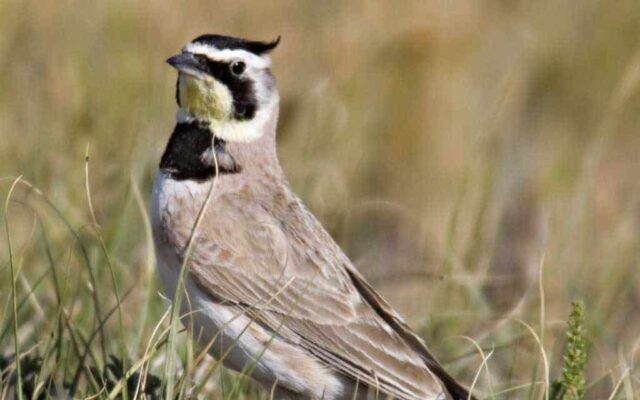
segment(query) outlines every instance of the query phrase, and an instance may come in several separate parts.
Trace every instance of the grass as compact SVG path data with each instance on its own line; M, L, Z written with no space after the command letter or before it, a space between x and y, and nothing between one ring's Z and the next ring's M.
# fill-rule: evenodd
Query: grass
M173 124L175 75L163 62L190 39L203 32L221 32L266 39L282 34L282 43L272 56L282 98L278 138L279 156L292 185L371 282L401 312L452 374L488 398L542 399L552 395L549 385L564 376L567 321L572 301L584 301L585 399L629 399L640 397L638 375L640 208L640 135L640 51L637 1L625 0L612 4L591 0L579 2L405 2L401 7L390 3L340 2L237 2L221 6L203 2L49 2L0 0L0 194L5 203L0 241L0 398L17 398L21 386L27 398L72 392L76 398L166 398L174 396L251 400L268 398L268 394L209 358L189 340L157 284L148 212L151 186L158 161Z
M584 398L585 384L584 369L586 365L587 358L586 345L584 334L584 323L585 317L584 304L581 302L573 302L572 309L568 320L567 337L567 343L564 357L564 366L562 371L562 375L551 387L551 393L550 398L554 399L564 399L571 400ZM616 395L614 390L611 396Z

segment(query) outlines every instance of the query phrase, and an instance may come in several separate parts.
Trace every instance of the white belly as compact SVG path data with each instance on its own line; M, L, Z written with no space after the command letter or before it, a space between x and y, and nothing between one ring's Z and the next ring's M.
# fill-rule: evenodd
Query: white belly
M315 359L298 347L273 337L258 324L254 323L245 315L240 313L237 307L222 304L206 293L187 276L185 283L186 295L181 302L181 314L189 316L183 319L184 326L193 326L192 335L213 356L223 361L224 365L237 371L245 371L269 390L276 381L291 390L305 394L314 398L322 398L326 400L339 399L344 391L342 380L323 366ZM178 198L204 198L208 185L185 181L176 181L166 177L159 173L154 186L152 210L152 222L159 274L168 297L173 301L181 267L181 263L175 251L160 240L162 215L175 215L181 211L174 208L179 204Z

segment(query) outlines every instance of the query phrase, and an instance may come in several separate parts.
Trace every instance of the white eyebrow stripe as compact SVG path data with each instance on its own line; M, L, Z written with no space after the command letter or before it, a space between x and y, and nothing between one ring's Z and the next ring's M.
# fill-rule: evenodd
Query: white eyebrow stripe
M189 43L183 48L183 52L187 52L195 54L202 54L213 60L222 61L227 61L240 59L246 62L247 64L256 68L269 68L271 64L269 57L262 57L245 50L239 49L224 49L220 50L215 47L201 43Z

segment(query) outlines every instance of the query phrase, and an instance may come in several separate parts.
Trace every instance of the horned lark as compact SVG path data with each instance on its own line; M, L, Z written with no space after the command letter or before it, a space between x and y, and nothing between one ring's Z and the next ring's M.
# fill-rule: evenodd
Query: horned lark
M271 391L276 399L352 399L357 398L444 399L447 392L455 399L469 399L468 392L443 370L422 341L367 282L318 221L291 190L277 159L275 137L280 102L268 54L280 41L262 42L209 34L196 38L166 61L178 71L176 98L178 108L176 125L162 157L153 192L153 229L160 276L170 297L174 298L182 265L187 267L181 311L188 316L194 337L215 357L222 358L226 366L237 371L248 371L251 377Z

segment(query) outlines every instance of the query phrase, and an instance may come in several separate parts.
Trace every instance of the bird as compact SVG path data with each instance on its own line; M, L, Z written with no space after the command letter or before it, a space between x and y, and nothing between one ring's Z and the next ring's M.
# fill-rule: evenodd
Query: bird
M184 294L178 308L194 339L212 356L222 361L227 368L243 372L266 389L274 399L400 399L475 399L472 395L441 366L418 335L414 333L399 314L372 287L291 188L277 157L276 143L279 97L270 56L281 40L260 41L215 34L204 34L187 43L180 52L165 61L178 72L175 96L177 106L176 123L160 161L152 193L152 227L159 274L167 295L175 302L178 291Z

